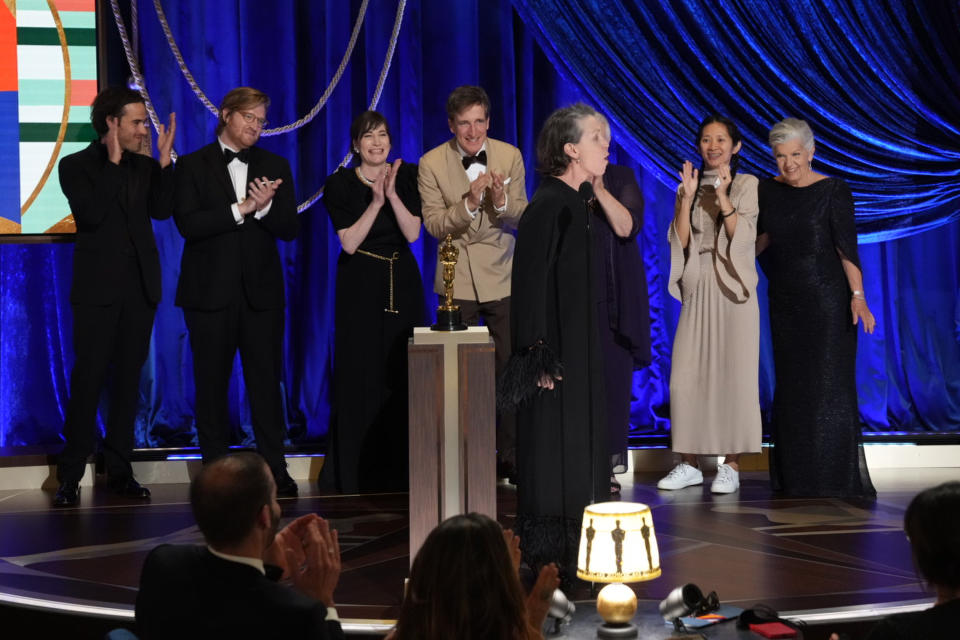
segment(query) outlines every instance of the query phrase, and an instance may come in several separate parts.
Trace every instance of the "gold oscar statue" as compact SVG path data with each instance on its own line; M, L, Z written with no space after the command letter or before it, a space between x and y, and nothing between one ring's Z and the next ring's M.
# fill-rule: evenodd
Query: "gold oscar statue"
M453 283L456 265L459 255L459 251L452 241L452 236L448 234L439 249L439 259L443 267L442 279L444 283L444 304L437 307L437 323L430 328L436 331L457 331L466 330L467 326L462 322L459 305L453 305Z

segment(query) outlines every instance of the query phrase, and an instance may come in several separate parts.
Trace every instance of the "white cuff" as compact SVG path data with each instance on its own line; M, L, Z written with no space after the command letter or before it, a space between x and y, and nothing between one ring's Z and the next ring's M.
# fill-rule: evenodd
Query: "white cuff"
M467 203L468 202L468 198L464 198L464 205L466 210L468 214L472 219L475 218L478 212L480 207L476 209L472 210L469 207Z
M504 203L502 207L498 207L494 206L494 210L496 213L501 214L505 212L507 208L508 200L508 196L505 192L504 195Z
M272 200L261 210L257 211L254 215L255 219L259 220L266 216L269 212L272 205Z
M231 204L231 208L235 220L238 225L243 223L244 219L243 215L240 213L238 204L236 203Z

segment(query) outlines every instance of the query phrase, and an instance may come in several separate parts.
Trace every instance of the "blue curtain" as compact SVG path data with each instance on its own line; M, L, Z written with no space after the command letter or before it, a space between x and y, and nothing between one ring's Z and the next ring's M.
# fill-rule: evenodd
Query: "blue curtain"
M778 2L673 2L669 8L640 3L410 0L406 2L395 50L378 105L392 124L394 155L414 163L422 153L449 138L444 105L449 90L463 83L484 85L493 102L490 136L517 144L527 158L528 192L535 190L534 146L540 124L554 107L581 99L609 114L614 125L613 161L637 168L646 202L645 228L638 239L648 274L654 364L635 374L633 416L635 433L664 433L668 426L668 386L672 338L679 307L666 293L666 227L672 213L675 170L683 159L694 158L694 124L709 110L727 111L748 131L746 155L750 171L765 176L774 168L763 143L767 126L785 114L809 118L818 134L817 160L826 172L847 177L856 191L861 239L878 241L862 248L867 293L880 324L879 333L861 340L858 368L862 415L869 430L935 431L960 429L960 225L957 221L957 64L956 5L902 5L881 13L865 2L823 2L782 13ZM270 128L293 123L309 111L328 87L341 62L362 2L224 0L190 3L162 0L171 31L197 84L215 105L231 87L247 83L271 94ZM73 245L0 245L0 447L58 444L73 359L69 295ZM326 434L331 392L333 285L339 243L319 202L303 211L301 237L282 246L288 299L284 382L291 441L314 443ZM300 202L310 200L349 150L348 129L353 117L368 107L376 91L397 16L398 0L370 0L354 54L318 117L292 132L265 137L260 144L290 159ZM179 446L194 444L192 363L182 313L173 305L182 241L171 220L154 224L163 266L164 298L158 309L150 358L142 379L142 409L137 422L138 447ZM213 140L214 116L204 108L178 68L150 0L138 0L140 57L149 94L162 118L172 110L178 114L177 151L189 152ZM249 419L238 361L230 392L233 420L249 436ZM425 234L415 247L427 292L432 290L436 243ZM773 390L769 346L764 342L760 382L765 407Z
M861 336L857 362L861 416L868 432L927 432L960 430L960 255L960 91L960 4L955 2L839 0L785 4L768 0L678 0L667 3L620 0L514 0L513 4L553 64L576 81L587 96L614 120L621 144L655 178L672 189L682 160L695 160L695 123L717 110L738 120L744 135L745 169L762 177L776 172L765 139L770 125L789 115L809 120L817 136L817 169L847 179L855 194L866 293L880 325L874 336ZM645 254L651 281L651 312L654 316L655 361L648 374L660 385L669 377L669 342L679 309L656 281L669 269L663 235L672 213L669 206L648 207ZM773 371L764 286L761 282L761 405L768 410L772 401ZM663 404L633 405L635 422L642 425L649 410L658 415Z

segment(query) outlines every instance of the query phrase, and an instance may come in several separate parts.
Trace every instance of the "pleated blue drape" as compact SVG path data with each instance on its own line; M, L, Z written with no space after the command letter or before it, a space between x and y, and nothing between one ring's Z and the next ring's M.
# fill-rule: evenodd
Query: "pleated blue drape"
M960 428L960 225L956 220L960 164L957 38L940 37L957 31L957 3L820 2L785 5L778 2L581 2L409 0L378 108L392 123L394 155L410 161L450 137L444 106L448 91L460 84L482 84L493 101L490 136L519 145L527 162L529 194L536 188L534 149L538 128L551 109L582 98L611 116L614 127L613 161L637 168L646 201L645 227L639 238L649 281L654 363L634 376L633 422L637 433L663 433L668 427L668 388L672 337L679 308L665 292L669 266L665 236L672 213L674 174L683 159L695 159L695 123L710 110L724 111L743 125L747 171L768 176L775 169L763 142L768 125L785 115L808 118L818 135L817 161L824 172L848 178L857 195L859 229L872 244L861 246L868 298L880 324L878 334L861 339L858 363L861 414L868 431L955 431ZM174 36L200 88L216 104L232 86L253 85L271 94L270 127L293 123L315 104L338 69L361 4L357 1L233 0L161 1ZM0 245L0 446L57 445L73 359L69 297L73 244ZM320 203L303 211L301 237L282 246L288 300L283 381L291 442L309 444L326 434L331 393L333 286L339 244ZM371 103L399 8L397 0L371 0L358 44L336 89L316 119L292 133L267 137L260 144L290 159L300 202L315 194L349 149L348 124ZM194 444L192 361L181 311L173 305L182 241L172 221L154 223L163 266L164 296L157 313L150 358L143 374L136 443L143 448ZM177 151L187 153L213 140L214 120L182 77L149 0L138 1L142 67L150 95L162 117L178 113ZM232 418L249 439L249 417L238 363L229 394ZM429 292L432 288L436 243L425 234L414 248ZM768 407L773 388L769 347L764 340L761 367L761 402Z

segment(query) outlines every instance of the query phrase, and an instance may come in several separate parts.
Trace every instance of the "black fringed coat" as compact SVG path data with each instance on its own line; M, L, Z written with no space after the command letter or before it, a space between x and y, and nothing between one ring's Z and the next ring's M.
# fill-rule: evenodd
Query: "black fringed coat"
M606 501L609 496L609 468L604 411L602 357L597 335L597 316L587 208L579 193L555 177L545 177L520 221L513 265L511 307L513 354L501 381L501 394L521 401L517 414L518 517L516 527L521 538L525 560L535 566L554 561L562 567L575 563L583 507L594 501ZM535 383L540 374L560 367L561 378L553 391L539 391Z

